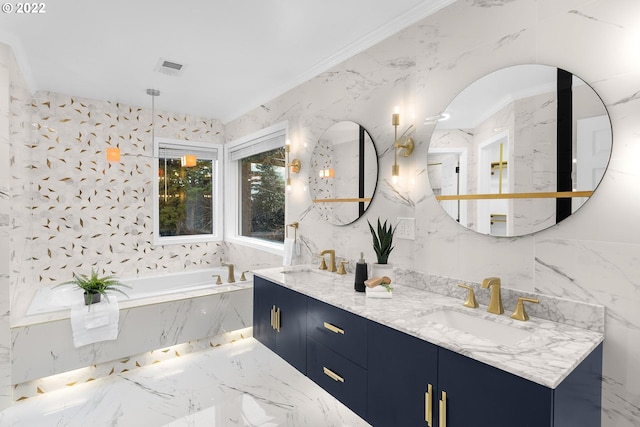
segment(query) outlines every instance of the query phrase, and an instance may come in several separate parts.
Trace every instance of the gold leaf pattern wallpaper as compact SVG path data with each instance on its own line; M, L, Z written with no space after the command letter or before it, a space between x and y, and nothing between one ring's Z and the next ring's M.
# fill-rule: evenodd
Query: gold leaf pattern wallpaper
M23 219L27 242L31 243L25 262L31 263L33 288L70 280L74 272L85 273L93 267L101 273L117 275L121 277L148 276L164 272L176 272L218 265L224 248L221 243L156 246L152 245L153 211L152 187L153 155L151 108L134 107L113 102L91 100L47 92L37 92L32 99L33 143L19 147L24 174L17 179L24 181L15 188L31 188L19 198L28 217ZM223 126L221 121L159 111L156 107L154 122L155 136L215 143L224 143ZM120 163L106 162L107 147L119 147L122 155Z

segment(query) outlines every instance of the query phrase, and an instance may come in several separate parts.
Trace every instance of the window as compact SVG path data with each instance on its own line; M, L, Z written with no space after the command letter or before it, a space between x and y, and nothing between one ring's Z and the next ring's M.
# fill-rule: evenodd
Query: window
M185 141L156 138L154 149L154 186L154 244L168 244L191 243L220 240L221 208L218 198L221 189L218 162L219 145Z
M226 145L228 162L227 179L229 186L226 215L227 221L227 231L226 240L247 245L276 253L281 253L285 232L285 184L286 162L285 154L286 124L280 124Z
M284 237L285 165L285 154L284 147L273 149L240 160L240 198L241 208L240 235L247 237L251 237L275 242L284 243Z

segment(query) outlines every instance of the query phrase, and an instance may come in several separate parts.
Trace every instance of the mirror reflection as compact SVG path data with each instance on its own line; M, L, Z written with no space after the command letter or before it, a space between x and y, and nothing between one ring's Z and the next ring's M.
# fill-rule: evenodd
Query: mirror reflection
M520 236L546 229L569 216L585 203L602 179L610 157L612 141L611 126L605 106L592 88L579 78L564 70L544 65L519 65L496 71L475 82L458 95L439 117L427 119L426 125L437 121L428 150L428 173L432 189L441 206L454 219L467 228L483 234L498 236Z
M378 172L377 153L373 142L368 132L359 124L349 121L342 121L333 125L323 133L313 150L310 163L309 188L313 204L320 216L330 223L336 225L346 225L353 222L363 215L370 203L376 188Z

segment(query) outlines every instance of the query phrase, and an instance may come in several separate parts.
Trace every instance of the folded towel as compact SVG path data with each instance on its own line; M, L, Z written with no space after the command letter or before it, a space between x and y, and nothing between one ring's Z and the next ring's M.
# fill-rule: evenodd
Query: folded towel
M284 243L283 266L291 266L294 253L295 240L292 238L285 238Z
M369 287L367 286L366 285L365 290L366 297L371 298L392 298L392 291L388 291L384 286Z
M118 335L119 313L119 305L115 296L110 295L108 302L105 297L98 303L87 306L80 300L75 303L71 306L71 314L70 318L74 345L77 348L89 344L101 341L116 339Z

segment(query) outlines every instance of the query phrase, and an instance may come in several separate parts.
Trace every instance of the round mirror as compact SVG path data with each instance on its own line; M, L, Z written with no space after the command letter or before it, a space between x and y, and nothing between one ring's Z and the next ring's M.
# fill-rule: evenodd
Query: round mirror
M349 121L343 121L335 124L325 131L318 141L312 152L310 163L309 187L313 204L320 216L330 223L336 225L348 225L362 216L370 204L376 188L378 172L377 153L373 142L368 132L359 124Z
M441 115L426 120L437 121L428 149L428 175L434 194L445 211L463 226L480 233L496 236L520 236L546 229L569 216L585 203L602 179L610 157L612 142L611 124L604 104L592 88L579 78L564 70L544 65L519 65L496 71L475 82L458 95Z

